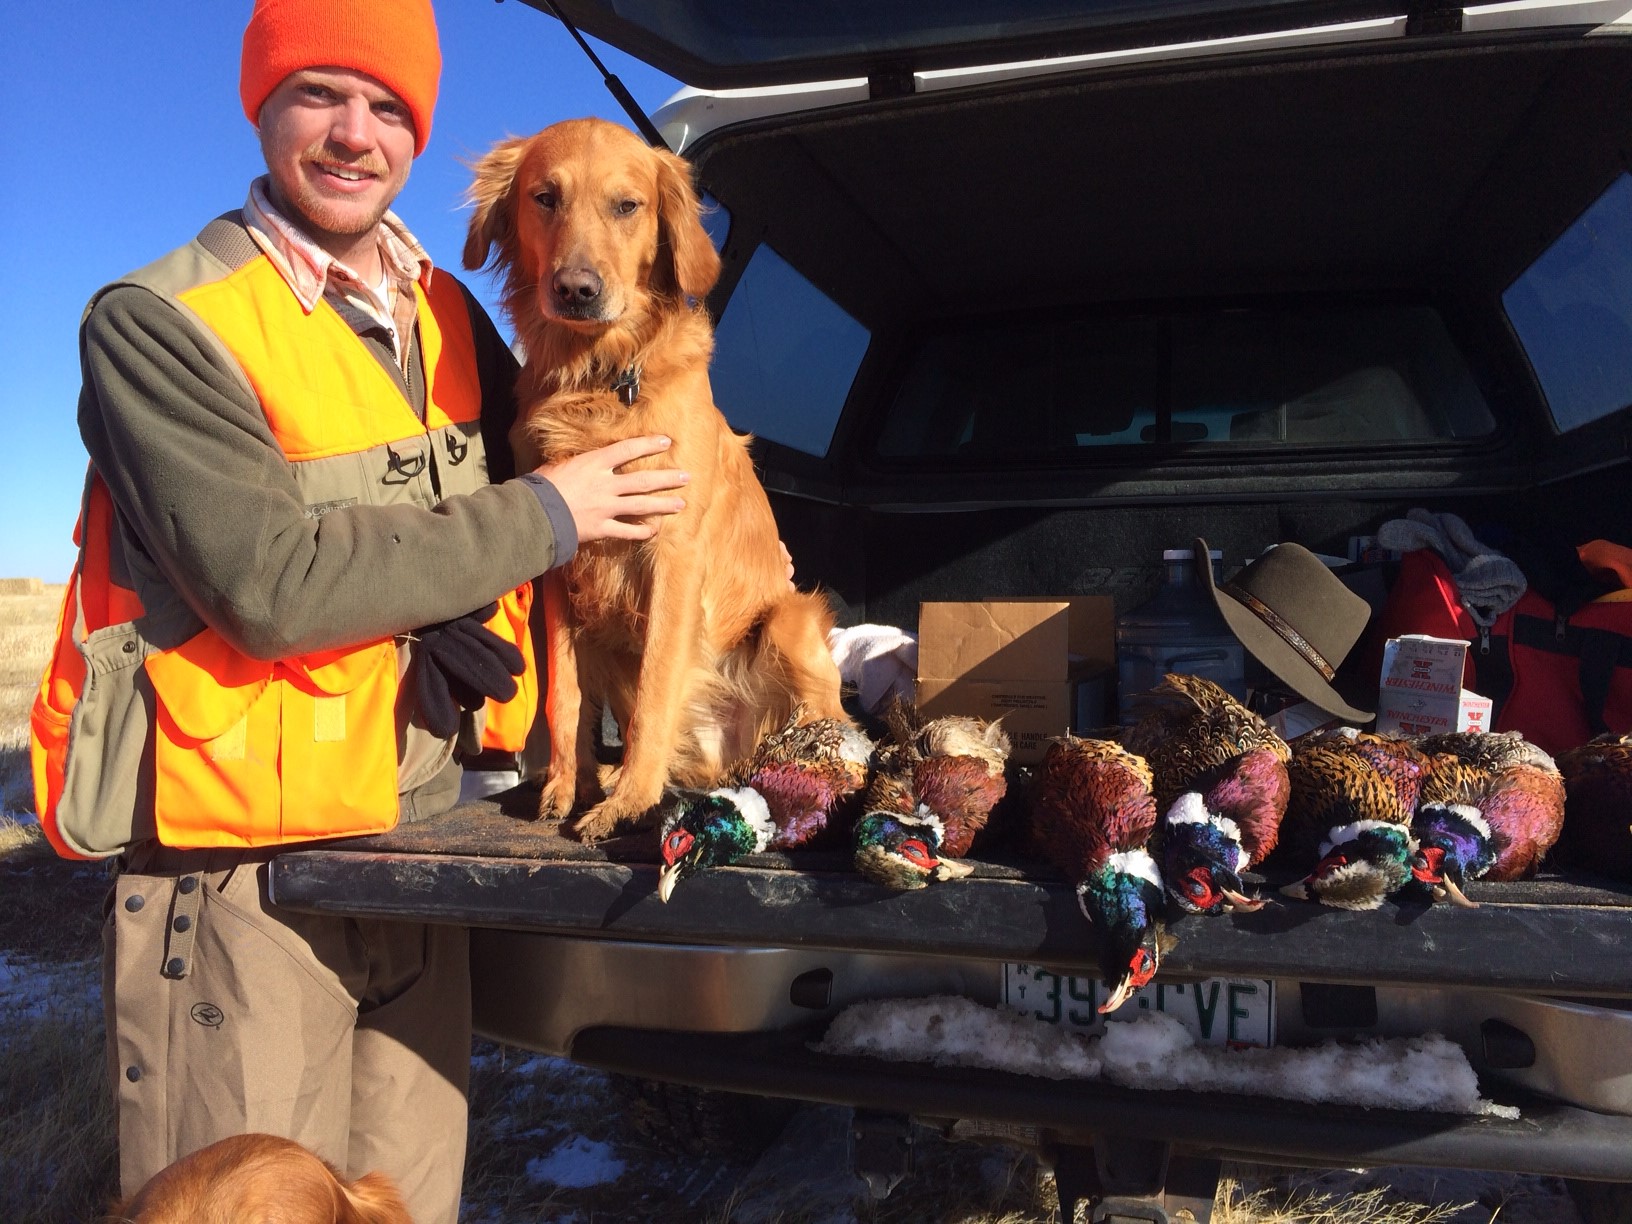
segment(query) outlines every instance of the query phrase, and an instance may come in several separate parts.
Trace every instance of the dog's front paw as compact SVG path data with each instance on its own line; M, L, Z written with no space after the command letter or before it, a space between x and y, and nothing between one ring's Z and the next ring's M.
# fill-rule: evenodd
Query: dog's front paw
M581 841L590 842L601 840L619 833L631 833L643 828L655 828L659 811L658 804L634 806L619 800L616 794L583 814L575 823L572 831Z
M564 820L572 813L575 801L575 787L573 777L563 778L552 774L546 780L542 789L537 816L538 820Z

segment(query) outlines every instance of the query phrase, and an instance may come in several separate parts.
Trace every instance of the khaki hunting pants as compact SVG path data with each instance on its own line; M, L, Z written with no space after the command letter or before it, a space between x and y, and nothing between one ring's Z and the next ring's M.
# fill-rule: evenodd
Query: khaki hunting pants
M108 1068L116 1106L122 1194L130 1194L172 1161L229 1135L263 1131L300 1141L352 1179L375 1169L389 1175L401 1189L417 1224L456 1224L466 1142L466 1099L471 1049L468 941L464 928L303 914L276 908L267 901L267 851L180 851L138 846L115 881L103 934L103 982Z

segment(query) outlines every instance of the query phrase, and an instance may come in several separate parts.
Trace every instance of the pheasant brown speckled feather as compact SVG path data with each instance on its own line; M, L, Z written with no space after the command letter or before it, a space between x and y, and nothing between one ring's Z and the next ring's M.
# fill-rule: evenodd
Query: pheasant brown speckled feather
M998 724L966 716L946 716L925 720L913 704L897 699L883 714L890 737L879 747L873 779L864 804L866 811L909 815L924 806L941 821L945 832L938 851L949 856L962 858L1006 791L1005 768L1010 747L1009 737Z
M1170 673L1156 687L1138 698L1140 720L1120 737L1125 748L1149 761L1158 808L1165 812L1181 794L1193 787L1197 779L1254 749L1267 748L1284 764L1292 754L1284 740L1264 721L1217 684L1202 677Z
M1340 748L1312 743L1299 746L1288 766L1292 794L1281 832L1281 848L1298 864L1305 865L1318 855L1332 828L1370 819L1405 826L1409 818L1389 780L1361 757Z
M831 718L800 723L805 711L797 709L783 727L765 737L750 757L731 766L722 786L753 788L763 796L778 829L769 849L786 849L805 845L842 833L868 780L868 756L871 746L849 723Z

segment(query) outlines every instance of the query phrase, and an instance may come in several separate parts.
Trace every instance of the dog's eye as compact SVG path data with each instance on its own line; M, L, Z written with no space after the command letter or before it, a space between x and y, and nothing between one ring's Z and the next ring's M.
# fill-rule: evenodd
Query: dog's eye
M534 193L533 199L540 207L548 211L553 211L557 205L557 196L553 191L546 189Z
M627 216L633 214L639 207L639 202L632 199L624 199L614 203L614 212L620 216Z

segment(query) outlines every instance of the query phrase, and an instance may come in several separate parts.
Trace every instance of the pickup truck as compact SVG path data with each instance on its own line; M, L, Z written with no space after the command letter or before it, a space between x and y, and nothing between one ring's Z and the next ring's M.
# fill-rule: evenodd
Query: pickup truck
M1632 540L1632 31L1619 3L1450 5L1433 0L901 6L838 0L814 8L748 0L538 3L689 83L654 119L666 140L694 161L726 270L708 305L717 323L714 395L735 426L758 437L755 454L802 582L823 585L845 622L915 627L922 601L1108 594L1124 612L1151 594L1162 552L1202 535L1234 562L1288 539L1330 556L1363 555L1381 524L1417 508L1458 515L1521 555L1545 541ZM962 1137L1019 1136L1051 1154L1063 1203L1089 1202L1093 1220L1207 1218L1220 1159L1323 1165L1413 1164L1556 1174L1577 1181L1593 1221L1632 1219L1632 885L1548 867L1535 881L1469 886L1477 910L1401 906L1354 914L1302 902L1180 924L1157 985L1236 1039L1294 1045L1335 1037L1443 1033L1464 1049L1487 1097L1519 1106L1518 1119L1298 1104L1261 1097L1140 1089L817 1053L809 1043L855 1001L952 993L1070 1023L1086 1011L1095 945L1067 881L1002 849L978 857L971 877L900 895L864 881L839 852L756 856L657 899L656 835L583 845L529 819L535 794L526 786L382 836L283 854L271 868L276 902L293 908L457 923L471 927L477 1028L492 1038L655 1081L856 1107L854 1160L881 1193L901 1175L913 1118Z

